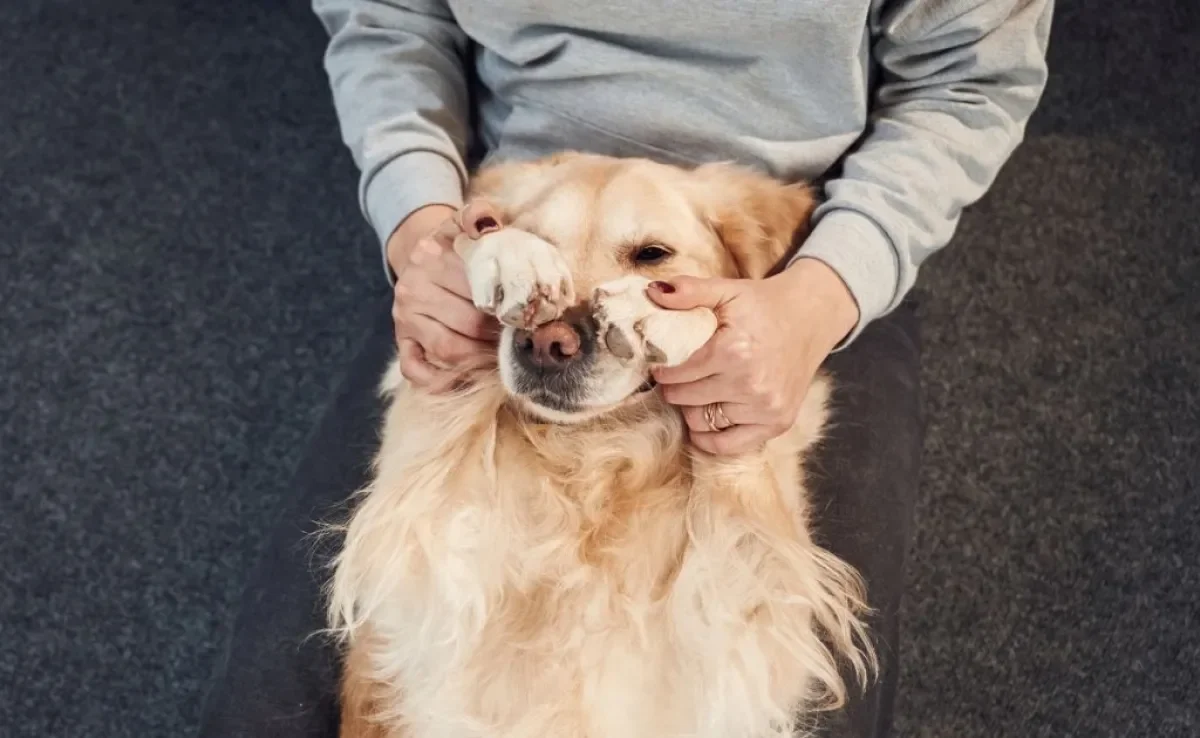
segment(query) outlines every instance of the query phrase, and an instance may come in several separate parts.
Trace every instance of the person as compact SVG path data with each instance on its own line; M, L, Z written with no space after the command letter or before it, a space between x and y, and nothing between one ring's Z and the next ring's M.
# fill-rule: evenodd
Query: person
M737 453L781 432L794 417L814 372L824 365L836 378L835 423L812 464L818 538L864 574L881 675L824 724L824 736L866 738L890 735L897 690L900 604L922 438L918 334L912 290L922 263L949 243L962 211L983 196L1020 141L1046 83L1052 0L802 0L784 3L708 0L659 2L403 0L314 0L314 10L330 36L325 61L342 135L360 171L360 207L379 241L389 294L323 420L297 475L298 493L254 573L204 715L202 736L314 736L336 734L338 664L330 644L312 634L323 626L320 585L327 573L307 546L317 521L365 482L380 415L375 389L384 366L398 349L407 379L435 393L452 384L457 370L494 348L496 325L471 306L459 258L431 235L451 222L472 169L495 158L535 157L569 149L688 165L721 159L757 167L783 179L816 181L822 196L807 236L785 268L764 281L677 279L651 296L669 310L707 304L718 312L723 328L693 360L657 375L666 400L682 408L695 445L714 453ZM705 420L704 407L718 407L732 426L715 432Z

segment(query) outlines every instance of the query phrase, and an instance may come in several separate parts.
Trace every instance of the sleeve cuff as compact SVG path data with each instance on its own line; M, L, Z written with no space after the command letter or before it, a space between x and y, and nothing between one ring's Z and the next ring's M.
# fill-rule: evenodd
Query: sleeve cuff
M852 210L833 210L822 216L789 265L802 258L814 258L823 262L837 273L846 285L859 309L859 320L850 333L835 347L834 352L839 351L851 344L868 324L891 310L896 296L899 277L899 267L896 251L887 235L867 216Z
M364 183L361 207L379 242L385 271L389 282L394 282L394 276L387 262L387 241L399 225L413 212L428 205L443 204L457 208L463 205L466 173L454 162L440 154L428 151L414 151L395 158L380 168Z

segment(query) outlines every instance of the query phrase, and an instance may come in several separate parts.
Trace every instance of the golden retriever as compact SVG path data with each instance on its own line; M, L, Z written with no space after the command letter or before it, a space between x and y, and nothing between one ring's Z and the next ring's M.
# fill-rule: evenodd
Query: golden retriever
M457 240L476 304L503 323L496 364L450 395L436 396L408 387L394 365L381 383L389 404L371 477L345 527L329 591L330 625L345 647L341 728L342 738L759 738L807 731L818 711L844 703L846 670L865 680L875 661L864 627L862 585L855 571L812 541L801 460L825 425L829 379L817 377L794 429L751 454L717 458L688 447L682 416L655 393L649 367L681 363L719 328L711 310L663 311L644 295L648 281L682 275L763 278L781 263L797 236L805 233L814 204L812 191L723 163L684 169L651 162L568 152L537 161L494 164L475 175L469 196L489 202L505 226L494 230L485 219Z

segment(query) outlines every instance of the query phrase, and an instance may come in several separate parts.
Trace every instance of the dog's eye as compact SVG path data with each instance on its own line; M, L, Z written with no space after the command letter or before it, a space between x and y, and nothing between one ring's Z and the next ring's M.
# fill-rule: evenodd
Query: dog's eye
M669 257L671 253L668 249L657 245L647 245L638 248L634 251L633 256L634 261L640 265L651 265L659 263Z

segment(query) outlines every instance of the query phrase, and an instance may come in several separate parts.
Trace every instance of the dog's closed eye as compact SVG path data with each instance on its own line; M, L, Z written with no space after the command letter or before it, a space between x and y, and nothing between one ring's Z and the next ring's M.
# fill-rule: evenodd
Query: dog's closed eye
M672 255L671 250L660 244L651 243L642 245L634 248L631 252L631 260L636 264L640 266L648 266L658 264L664 261Z

